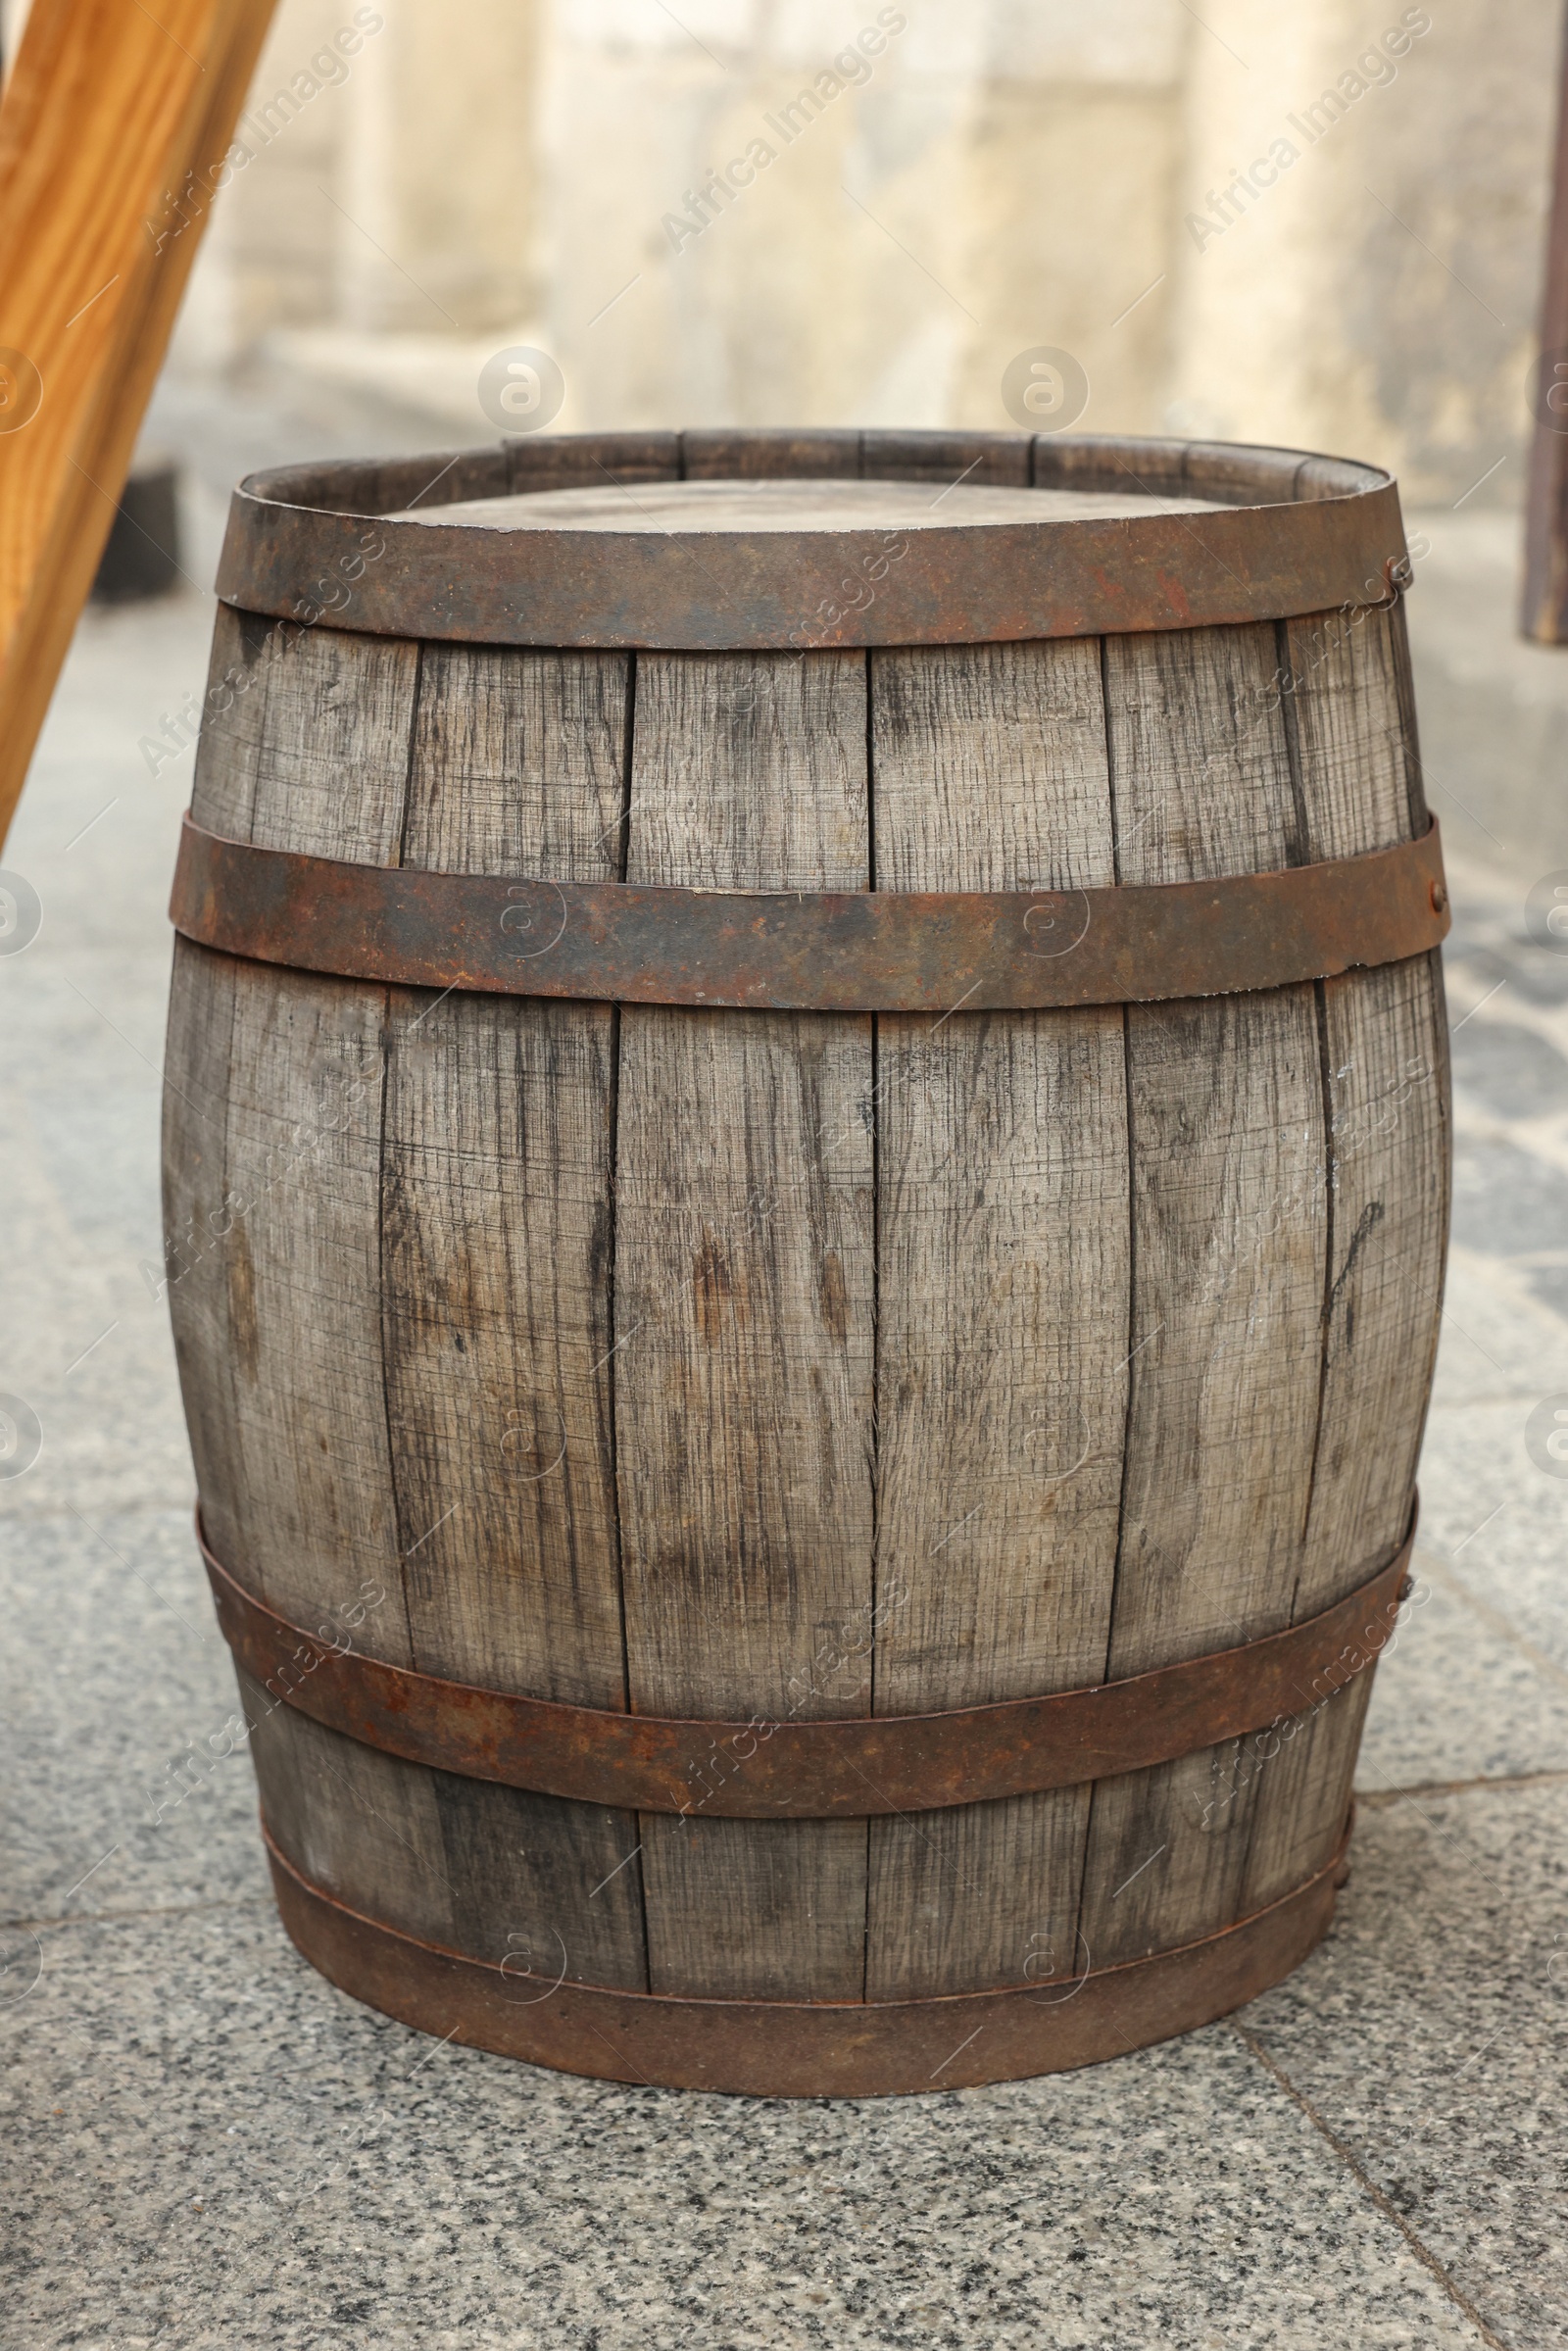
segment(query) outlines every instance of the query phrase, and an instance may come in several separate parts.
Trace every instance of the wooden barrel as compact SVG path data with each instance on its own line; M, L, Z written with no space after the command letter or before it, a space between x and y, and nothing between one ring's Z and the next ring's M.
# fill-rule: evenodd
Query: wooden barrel
M780 2094L869 2093L969 2085L1111 2057L1221 2015L1290 1970L1329 1925L1363 1708L1400 1591L1439 1311L1448 1190L1443 885L1416 755L1400 592L1408 575L1394 485L1372 469L1289 452L1020 435L689 433L543 438L450 458L257 476L235 494L193 800L180 857L167 1105L168 1280L214 1591L237 1662L281 1912L303 1953L352 1993L429 2032L593 2076Z

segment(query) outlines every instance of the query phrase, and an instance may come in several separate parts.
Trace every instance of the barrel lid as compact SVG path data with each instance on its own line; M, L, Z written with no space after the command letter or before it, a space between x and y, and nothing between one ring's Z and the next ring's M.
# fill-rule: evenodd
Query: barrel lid
M225 602L261 613L378 634L514 645L763 652L1078 636L1274 618L1390 600L1406 560L1396 488L1382 471L1298 452L1095 436L715 432L548 436L450 457L297 467L248 477L235 494L217 587Z

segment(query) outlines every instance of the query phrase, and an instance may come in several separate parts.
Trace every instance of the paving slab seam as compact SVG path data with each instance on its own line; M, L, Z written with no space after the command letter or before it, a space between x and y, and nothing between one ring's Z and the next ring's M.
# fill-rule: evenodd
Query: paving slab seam
M1234 2017L1226 2021L1258 2063L1273 2077L1385 2217L1394 2225L1414 2254L1476 2329L1490 2351L1516 2351L1489 2327L1483 2317L1443 2265L1359 2164L1350 2148L1343 2141L1253 2033Z
M1474 1792L1505 1792L1511 1789L1568 1781L1568 1770L1542 1770L1536 1772L1476 1777L1462 1780L1418 1783L1372 1790L1356 1788L1357 1809L1364 1811L1383 1809L1402 1801Z

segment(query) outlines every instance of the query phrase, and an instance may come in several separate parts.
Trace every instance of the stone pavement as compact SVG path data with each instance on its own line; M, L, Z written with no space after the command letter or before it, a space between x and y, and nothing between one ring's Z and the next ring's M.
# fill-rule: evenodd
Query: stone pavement
M195 591L157 608L87 615L5 862L39 893L43 928L24 954L0 956L0 1142L8 1210L0 1266L3 1383L38 1415L43 1449L26 1476L0 1481L4 1650L0 2032L6 2054L0 2288L7 2350L465 2345L488 2351L880 2351L883 2346L1343 2351L1352 2346L1568 2345L1562 2123L1568 2060L1568 1591L1559 1569L1568 1471L1547 1449L1554 1396L1568 1408L1568 957L1525 940L1522 879L1464 868L1448 964L1458 1106L1454 1257L1427 1458L1418 1594L1373 1700L1351 1879L1331 1939L1288 1984L1199 2035L1076 2076L908 2100L799 2105L624 2088L522 2068L417 2036L336 1993L293 1953L270 1907L244 1753L211 1760L234 1692L190 1535L192 1483L157 1270L157 1094L169 948L163 909L189 756L150 775L137 744L202 681L210 608Z

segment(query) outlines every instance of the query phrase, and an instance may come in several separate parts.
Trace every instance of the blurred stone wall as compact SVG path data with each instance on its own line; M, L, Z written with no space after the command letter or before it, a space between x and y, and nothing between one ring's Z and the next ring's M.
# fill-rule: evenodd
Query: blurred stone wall
M181 366L221 370L270 352L329 376L386 387L480 439L489 429L473 391L482 359L506 343L539 343L559 360L568 388L561 425L744 421L1006 425L1000 381L1009 358L1037 344L1066 350L1089 378L1083 428L1213 433L1341 450L1393 464L1413 500L1505 504L1519 492L1561 16L1555 1L1206 0L282 0L247 119L271 129L219 200L177 349ZM358 20L362 40L342 71L312 68Z

